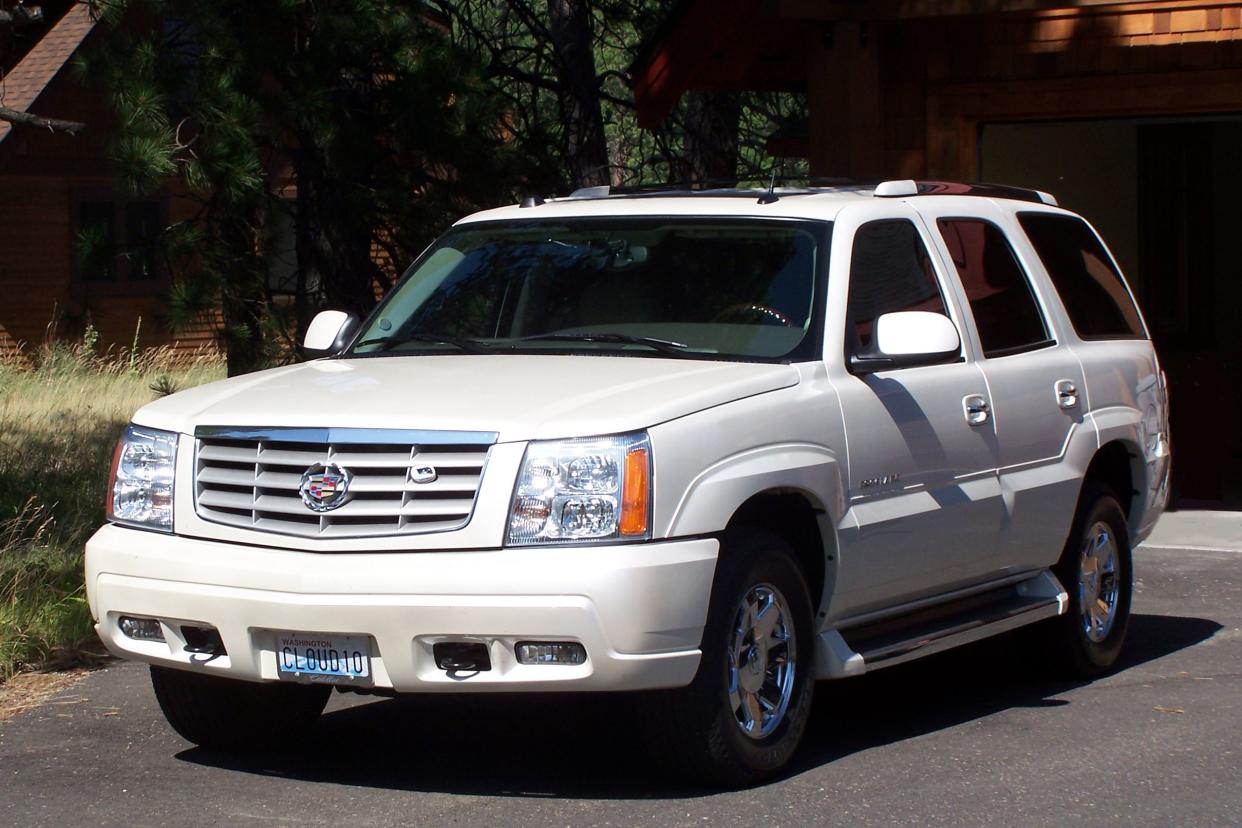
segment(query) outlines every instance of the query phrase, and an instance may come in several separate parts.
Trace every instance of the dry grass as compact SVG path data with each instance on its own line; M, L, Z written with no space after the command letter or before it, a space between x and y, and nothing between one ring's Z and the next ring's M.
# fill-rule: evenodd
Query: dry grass
M96 354L89 339L74 346L50 345L0 362L0 682L21 668L72 654L95 642L82 585L82 548L87 537L103 520L103 498L112 450L119 433L136 408L165 393L224 377L223 360L212 351L186 357L166 348Z
M94 666L77 665L68 668L33 671L19 674L0 685L0 722L43 704L48 700L62 691L77 684L94 670ZM63 704L77 704L86 700L80 696L63 699Z

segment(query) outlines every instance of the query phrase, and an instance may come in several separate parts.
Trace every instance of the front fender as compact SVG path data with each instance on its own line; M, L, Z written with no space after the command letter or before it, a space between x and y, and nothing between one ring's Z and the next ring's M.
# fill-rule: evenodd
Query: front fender
M749 499L758 494L774 490L797 491L803 494L814 508L827 512L835 525L844 511L844 471L835 453L824 447L806 443L785 443L757 447L725 457L703 470L686 488L673 512L667 528L669 537L709 534L724 529L735 512Z

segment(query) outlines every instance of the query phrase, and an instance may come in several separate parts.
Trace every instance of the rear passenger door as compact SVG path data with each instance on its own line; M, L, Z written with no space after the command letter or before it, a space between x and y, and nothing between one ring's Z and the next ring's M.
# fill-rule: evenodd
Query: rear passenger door
M1015 225L1011 215L988 200L972 198L968 211L955 208L954 200L927 199L918 205L946 260L956 270L982 358L979 364L989 388L997 439L999 481L1009 519L999 550L999 563L1007 569L1043 568L1056 560L1068 534L1078 495L1081 471L1064 463L1071 435L1084 424L1084 378L1081 364L1071 349L1060 343L1046 308L1053 297L1041 296L1019 246L1013 241Z
M847 438L849 511L840 528L841 552L833 611L838 618L901 603L984 580L994 569L1004 515L995 472L995 443L985 379L967 350L957 361L856 374L846 371L832 379L840 400ZM947 315L961 328L961 312L945 289L946 275L916 214L905 205L888 202L843 209L834 228L834 262L849 262L848 274L834 270L832 280L848 281L842 341L837 342L845 357L865 349L874 333L874 321L885 312L924 311Z

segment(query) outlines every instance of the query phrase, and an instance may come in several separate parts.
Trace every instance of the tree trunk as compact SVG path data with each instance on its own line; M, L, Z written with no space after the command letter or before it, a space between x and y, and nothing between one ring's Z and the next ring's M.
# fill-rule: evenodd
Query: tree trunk
M739 123L741 108L739 96L733 92L690 92L687 101L685 149L686 157L686 177L693 183L712 181L737 182Z
M381 273L371 255L371 230L347 212L346 199L336 197L332 183L324 174L326 165L311 144L311 135L302 135L302 148L295 154L294 165L298 189L296 251L300 275L312 288L319 287L328 308L350 312L363 318L376 304L375 283Z
M264 367L264 344L262 321L266 315L266 294L263 274L259 262L253 255L256 245L253 229L255 225L254 216L231 216L218 223L216 229L217 236L234 255L233 263L227 268L226 282L222 291L222 313L226 351L227 376L238 376Z
M607 153L592 39L593 35L590 12L585 0L548 0L549 29L557 65L558 95L565 126L565 151L573 186L579 187L603 185L609 182Z

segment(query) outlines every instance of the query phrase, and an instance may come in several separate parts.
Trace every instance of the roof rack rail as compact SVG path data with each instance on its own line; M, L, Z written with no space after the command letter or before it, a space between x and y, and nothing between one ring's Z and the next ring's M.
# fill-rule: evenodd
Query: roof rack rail
M982 183L962 183L938 181L919 181L907 179L885 181L876 185L874 195L878 197L901 197L935 195L962 195L1011 199L1058 206L1058 202L1051 194L1041 191L1013 186Z
M757 191L768 189L771 184L794 184L801 185L796 189L809 189L848 186L866 186L870 183L846 178L789 175L769 177L767 183L759 182L757 178L753 187L739 186L743 179L712 179L654 184L624 185L617 186L603 185L578 188L563 198L574 199L593 199L623 196L648 196L668 194L691 195L718 195L727 194L750 195Z
M669 196L724 196L753 197L756 192L766 192L771 184L794 183L798 186L779 188L777 193L809 194L821 191L842 190L873 190L874 197L891 198L937 195L960 195L1001 198L1058 206L1058 202L1051 194L1027 188L985 183L967 183L906 179L875 182L842 178L799 176L777 176L766 185L740 187L737 179L716 179L691 182L619 186L601 185L575 189L561 200L588 200L614 198L635 198ZM543 200L537 198L522 202L525 206L537 206Z

